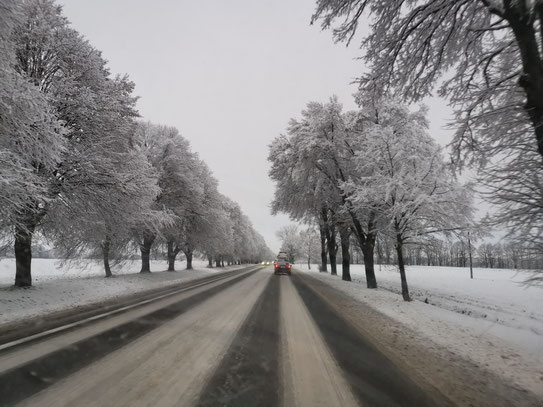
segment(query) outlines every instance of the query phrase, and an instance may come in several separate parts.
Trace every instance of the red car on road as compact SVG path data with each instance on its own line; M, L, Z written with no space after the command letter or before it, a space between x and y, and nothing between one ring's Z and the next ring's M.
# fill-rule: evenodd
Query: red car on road
M286 252L280 252L277 258L274 262L274 274L279 275L277 274L282 274L291 275L291 266L288 260L288 256Z

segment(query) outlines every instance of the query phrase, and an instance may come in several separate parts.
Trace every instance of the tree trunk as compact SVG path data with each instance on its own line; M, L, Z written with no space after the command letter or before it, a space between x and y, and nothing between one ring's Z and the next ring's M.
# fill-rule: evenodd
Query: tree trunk
M190 248L186 248L184 251L184 253L186 257L186 263L187 261L186 268L188 270L192 270L193 268L192 264L193 256L193 250Z
M330 227L330 232L329 234L330 238L328 241L328 249L330 264L331 271L331 275L337 275L337 251L336 234L335 227Z
M339 229L341 243L342 255L342 280L347 281L351 281L350 268L350 236L351 232L349 228L343 225Z
M225 268L223 267L225 267L224 264L224 259L221 258L221 267Z
M406 277L404 261L403 252L403 240L401 234L398 232L396 236L396 247L398 262L399 272L400 270L401 282L402 294L404 301L411 301L407 282Z
M28 287L32 285L31 268L32 253L31 251L32 237L35 226L31 226L30 229L27 225L27 228L20 227L16 227L14 248L15 254L16 264L15 287Z
M168 271L175 271L175 264L176 258L180 250L180 248L176 245L175 244L175 240L171 239L167 241L167 249L168 267Z
M537 25L532 22L533 17L532 13L525 10L526 5L520 5L526 2L504 2L504 16L509 23L512 30L520 52L523 71L518 80L519 85L523 88L526 98L524 109L531 121L536 137L539 154L543 157L543 64L541 58L539 42L536 29ZM540 25L543 21L539 21Z
M373 232L365 237L365 243L361 248L363 253L365 272L367 284L367 288L377 288L377 283L375 275L374 264L374 256L375 242L376 236Z
M220 262L220 258L217 258L215 259L216 267L220 268L221 266Z
M208 255L208 265L207 267L209 268L213 268L213 260L211 255Z
M327 258L326 241L326 237L325 226L321 223L319 226L320 237L321 251L321 264L320 271L323 272L327 272Z
M329 223L328 209L324 208L321 211L321 218L324 225L326 239L327 243L328 253L330 261L331 275L337 275L337 271L336 254L337 250L336 239L336 234L335 227Z
M167 243L167 251L168 267L167 271L175 271L175 258L173 255L174 247L174 243L172 240L168 240Z
M156 236L147 232L144 232L143 237L143 242L140 246L141 257L142 263L141 273L150 273L150 256L151 248Z
M377 288L377 283L374 268L374 252L377 233L372 231L373 227L373 223L370 219L368 223L368 229L372 232L365 233L359 220L353 215L351 215L353 222L355 234L356 237L363 254L365 268L365 272L367 284L367 288Z
M109 259L111 240L109 235L106 235L106 236L102 245L103 259L104 268L106 277L112 277L112 273L110 268Z

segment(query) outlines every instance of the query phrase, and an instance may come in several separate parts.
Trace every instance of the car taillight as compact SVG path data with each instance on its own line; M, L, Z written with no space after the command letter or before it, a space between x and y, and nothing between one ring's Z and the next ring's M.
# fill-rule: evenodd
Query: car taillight
M291 267L291 265L289 265L286 267L290 269Z
M277 264L275 264L275 267L278 268L280 266Z

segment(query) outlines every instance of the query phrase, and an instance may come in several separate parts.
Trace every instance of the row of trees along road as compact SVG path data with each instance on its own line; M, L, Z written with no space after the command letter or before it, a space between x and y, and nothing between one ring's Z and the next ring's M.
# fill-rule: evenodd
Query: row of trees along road
M427 238L413 244L409 244L404 247L403 256L405 265L426 266L468 267L470 262L470 254L473 267L490 268L530 269L539 270L543 267L543 258L537 255L527 247L520 245L515 241L504 240L496 243L486 242L475 245L467 240L465 235L451 235L451 240L444 239L440 236L433 238ZM280 228L277 232L277 236L282 243L282 249L289 253L292 262L306 263L309 269L316 262L321 249L320 238L316 225L300 226L293 224ZM378 234L375 247L375 260L378 265L388 265L397 263L396 245L392 236L385 234ZM350 264L362 264L363 255L355 239L351 235L350 246ZM343 261L339 252L337 262Z
M110 259L123 256L133 244L141 250L142 272L150 272L149 259L153 245L164 244L168 247L169 270L173 270L177 253L184 252L190 269L194 251L205 254L211 263L256 261L269 256L270 252L263 239L254 229L238 205L218 192L217 183L206 164L191 150L188 141L174 128L139 121L135 106L137 98L133 94L134 85L127 76L112 77L100 52L93 47L73 28L62 14L62 8L51 0L0 0L0 191L0 230L4 244L14 243L16 262L15 286L31 286L31 247L33 238L37 233L54 244L58 252L69 258L93 254L103 259L106 275L111 276Z
M523 269L541 270L543 266L543 258L532 250L529 246L519 245L517 241L509 241L505 240L497 243L483 242L477 245L471 244L472 267ZM406 247L405 256L406 264L413 265L460 267L469 267L470 247L466 238L460 240L454 237L452 241L437 239L432 240L416 245L410 245ZM381 264L391 264L395 260L393 243L385 238L379 238L376 247L377 261ZM355 252L355 264L361 257L358 252Z
M543 177L543 9L542 1L516 0L412 0L318 0L312 23L319 23L323 29L332 29L335 41L349 43L360 40L367 69L359 79L360 87L371 93L382 95L392 92L407 102L417 102L436 91L438 95L447 99L454 110L455 135L450 145L452 163L457 171L469 165L477 174L483 195L496 209L490 223L508 231L508 239L527 249L531 256L540 257L543 252L543 189L540 184ZM364 33L358 27L370 27Z
M331 273L336 274L337 235L339 235L342 263L342 279L350 281L350 241L353 234L363 254L368 288L377 288L374 266L376 238L381 234L393 239L401 278L403 298L410 301L404 263L404 245L419 243L437 234L444 236L472 228L472 200L469 188L458 183L446 165L440 148L427 132L426 112L424 108L414 112L394 98L378 98L362 90L357 96L358 110L345 113L335 97L325 104L313 102L308 104L300 119L292 119L285 135L278 136L270 145L271 177L276 183L276 192L272 207L275 212L286 212L294 220L318 224L321 244L321 271L327 271L327 253L330 263Z
M336 249L334 235L339 229L342 251L350 229L354 232L364 256L368 286L376 287L372 258L376 235L382 232L384 223L394 236L399 266L402 271L402 247L408 240L440 229L445 230L468 224L471 210L466 192L453 182L431 141L411 136L424 134L420 131L422 114L416 119L397 103L390 104L391 93L407 104L432 95L436 87L438 95L447 98L454 110L456 134L451 144L453 170L460 171L467 165L475 169L484 197L497 208L489 223L508 229L508 238L539 257L543 250L542 217L543 95L543 4L539 1L517 0L417 0L408 2L396 0L319 0L311 23L320 23L323 29L332 29L336 41L349 43L354 39L360 26L368 27L361 40L367 69L360 79L359 106L368 113L360 114L375 132L369 139L363 125L355 141L343 136L342 129L356 129L348 114L337 120L324 119L320 141L302 128L318 129L313 118L320 108L318 104L309 104L302 123L293 120L286 135L273 142L270 157L275 167L270 171L285 202L275 201L274 210L288 212L296 220L320 219L321 232L326 238L333 274ZM408 185L410 180L416 180L415 193L402 188L403 181ZM415 178L394 183L412 170ZM405 281L405 272L401 272L404 298L408 299ZM388 129L380 129L384 120L391 120ZM354 157L348 167L343 164L348 156ZM406 135L405 139L395 138L401 131ZM436 176L435 191L430 180ZM401 204L405 197L409 205Z

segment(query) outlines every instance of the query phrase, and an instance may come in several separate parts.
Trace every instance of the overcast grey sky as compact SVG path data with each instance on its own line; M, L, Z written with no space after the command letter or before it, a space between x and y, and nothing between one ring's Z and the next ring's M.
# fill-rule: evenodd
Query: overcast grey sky
M362 54L355 43L349 49L341 44L334 44L330 32L321 32L319 27L309 24L315 4L314 0L216 0L194 1L162 0L58 0L64 7L64 13L75 28L103 53L113 73L127 73L137 86L135 92L140 98L138 106L142 118L154 122L177 127L211 168L219 182L221 192L238 202L273 251L278 251L280 244L274 232L290 221L286 216L271 216L269 206L275 187L268 177L267 150L271 140L284 131L290 118L297 117L308 101L324 101L335 93L347 109L355 108L351 95L356 87L350 84L361 72L363 62L354 59ZM451 135L442 129L450 113L444 102L434 99L430 102L431 130L441 144L446 144Z

